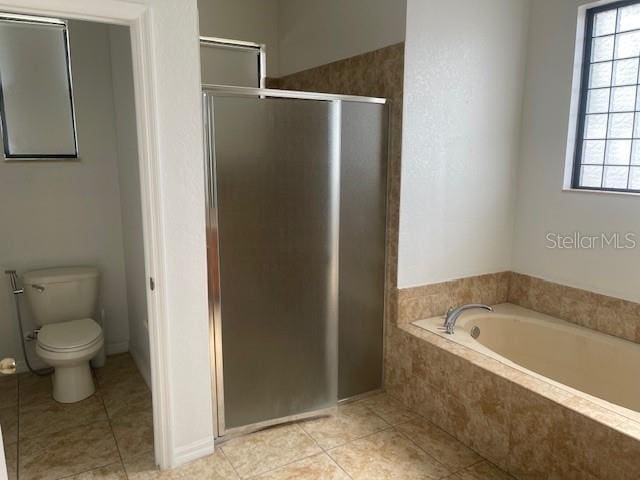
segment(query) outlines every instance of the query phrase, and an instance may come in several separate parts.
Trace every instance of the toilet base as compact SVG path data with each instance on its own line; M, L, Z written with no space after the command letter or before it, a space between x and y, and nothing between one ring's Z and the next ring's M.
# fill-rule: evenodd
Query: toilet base
M53 397L57 402L64 403L74 403L86 399L95 393L95 386L88 360L78 365L66 367L56 366L54 372L52 379L53 387Z

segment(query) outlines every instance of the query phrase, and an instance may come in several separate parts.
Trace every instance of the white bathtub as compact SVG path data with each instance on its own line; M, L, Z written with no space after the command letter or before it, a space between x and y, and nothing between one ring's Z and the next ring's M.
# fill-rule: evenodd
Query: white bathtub
M454 335L448 335L442 331L443 319L439 317L417 321L413 324L454 342L463 345L574 393L581 392L604 407L615 411L636 421L640 421L640 344L613 337L511 304L502 304L494 307L494 312L471 310L463 313L458 320ZM475 326L479 328L479 335L476 340L470 335Z

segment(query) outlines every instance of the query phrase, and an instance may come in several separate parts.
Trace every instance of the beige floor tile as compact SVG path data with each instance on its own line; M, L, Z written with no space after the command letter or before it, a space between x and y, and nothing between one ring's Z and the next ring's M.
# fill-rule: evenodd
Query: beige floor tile
M119 417L111 421L111 423L121 457L127 459L139 456L153 451L154 444L153 431L153 417L151 412L139 412Z
M462 471L458 472L450 478L453 480L514 480L514 478L490 463L486 461L482 461Z
M100 387L105 387L116 384L129 379L134 378L142 382L144 382L130 354L129 353L125 353L107 357L104 367L95 370L95 374Z
M122 465L120 462L107 466L79 474L69 478L66 480L127 480L126 474Z
M317 445L298 425L292 424L273 428L230 440L220 447L231 464L239 475L244 478L264 473L303 458L322 452Z
M158 469L154 461L154 456L152 452L150 452L140 456L126 459L123 460L125 469L129 480L148 480L161 478L161 473Z
M80 402L69 404L58 403L52 399L29 406L20 408L20 439L52 434L65 429L84 425L98 421L108 421L102 401L95 395Z
M383 393L363 400L359 402L367 407L391 425L395 425L409 421L419 417L418 415L404 407L399 401L386 393Z
M325 453L300 460L263 475L254 478L257 480L350 480L349 476Z
M6 376L0 378L0 408L7 408L17 406L18 402L18 387L17 378L14 374L13 376Z
M173 470L159 472L156 467L151 454L144 455L125 462L125 467L129 480L150 480L160 479L165 480L188 479L217 480L237 480L239 478L221 451L219 450L214 454L190 463Z
M329 451L329 455L355 480L428 480L445 478L451 473L448 469L422 450L400 433L394 430L377 433Z
M399 425L396 428L412 440L421 448L452 470L456 471L474 464L482 460L482 457L458 441L453 437L427 420L420 417L410 422Z
M355 403L342 406L337 408L334 415L306 421L300 424L305 431L315 439L322 448L327 449L334 448L356 439L391 427L390 425L364 405L359 403Z
M0 409L0 425L2 428L2 432L3 442L6 444L11 444L17 442L18 438L18 408L17 405L12 407L8 407Z
M17 480L18 462L18 447L17 443L15 443L10 445L6 444L4 446L5 461L7 466L8 480Z
M139 374L138 378L134 376L123 376L119 382L100 388L100 394L103 400L108 416L112 419L138 412L152 412L152 398L151 393Z
M52 390L51 376L40 377L30 373L19 374L18 382L19 400L20 408L36 405L40 403L45 403L49 401L53 401Z
M19 457L18 461L20 480L46 480L60 478L88 471L118 462L119 458L114 437L107 422L97 422L85 426L67 429L52 435L30 438L20 441Z

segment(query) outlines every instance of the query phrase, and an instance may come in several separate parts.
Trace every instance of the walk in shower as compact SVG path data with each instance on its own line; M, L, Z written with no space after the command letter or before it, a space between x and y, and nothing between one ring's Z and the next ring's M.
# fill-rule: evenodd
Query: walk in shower
M207 86L203 88L207 169L209 290L219 435L313 415L335 406L338 402L380 389L382 385L388 111L384 99L238 87Z

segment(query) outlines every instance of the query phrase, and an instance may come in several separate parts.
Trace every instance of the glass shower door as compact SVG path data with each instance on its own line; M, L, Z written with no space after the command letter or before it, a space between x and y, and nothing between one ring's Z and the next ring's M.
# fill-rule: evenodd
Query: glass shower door
M337 405L338 365L338 279L340 176L340 102L215 95L207 94L209 123L214 221L219 271L219 303L216 329L219 419L220 434L245 426L268 423L325 409Z

